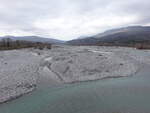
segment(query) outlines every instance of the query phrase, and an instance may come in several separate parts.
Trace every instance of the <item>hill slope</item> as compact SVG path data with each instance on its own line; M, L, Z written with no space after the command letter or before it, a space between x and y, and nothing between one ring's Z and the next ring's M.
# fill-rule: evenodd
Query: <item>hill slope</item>
M5 37L0 37L0 40L4 38L9 38L13 40L21 40L28 41L39 42L43 42L55 44L64 43L64 41L59 40L50 38L46 38L37 36L3 36Z
M94 36L85 38L83 39L79 39L68 41L67 43L75 45L92 45L105 43L114 44L120 44L118 45L124 44L128 44L145 43L150 43L150 27L134 26L130 27L128 27L117 29L110 30L103 33L98 34Z

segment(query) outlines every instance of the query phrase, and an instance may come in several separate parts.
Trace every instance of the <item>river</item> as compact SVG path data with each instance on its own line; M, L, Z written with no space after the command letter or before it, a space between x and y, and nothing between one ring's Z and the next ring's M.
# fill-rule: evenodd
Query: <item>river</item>
M57 86L46 86L38 88L33 92L22 97L4 104L0 105L0 113L149 113L150 111L150 67L148 66L144 66L137 74L131 77L118 78L114 78L95 81L89 82L84 82L80 83Z

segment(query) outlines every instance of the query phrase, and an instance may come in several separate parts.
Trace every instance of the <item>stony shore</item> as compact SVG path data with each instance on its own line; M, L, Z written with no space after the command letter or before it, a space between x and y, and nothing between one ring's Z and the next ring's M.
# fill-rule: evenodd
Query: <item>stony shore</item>
M20 50L4 51L0 51L0 103L5 102L32 91L41 84L56 84L71 83L85 81L95 80L107 78L112 78L132 76L140 69L143 64L150 64L150 51L145 51L137 50L133 48L129 48L107 47L88 47L86 46L82 47L78 47L65 46L61 47L53 47L52 50L42 50L28 49Z

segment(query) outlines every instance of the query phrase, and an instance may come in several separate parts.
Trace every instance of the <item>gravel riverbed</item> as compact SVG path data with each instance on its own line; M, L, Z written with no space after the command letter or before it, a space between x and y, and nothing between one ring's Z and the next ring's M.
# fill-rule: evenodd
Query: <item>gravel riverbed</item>
M83 47L62 46L58 47L54 47L50 50L46 50L27 49L7 51L0 51L0 103L16 98L32 91L37 87L43 84L57 84L72 83L84 81L98 80L99 79L110 78L125 77L134 75L141 67L144 64L150 64L150 51L146 50L145 51L137 50L133 48L109 47L93 47L85 46Z

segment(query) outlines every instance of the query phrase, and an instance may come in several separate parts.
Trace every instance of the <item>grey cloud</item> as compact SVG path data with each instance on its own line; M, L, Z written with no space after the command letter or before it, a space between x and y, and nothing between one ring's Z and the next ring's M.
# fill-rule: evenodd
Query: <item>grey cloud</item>
M11 28L11 31L15 30L20 30L20 31L33 33L33 34L42 36L57 37L61 39L67 39L65 40L71 39L77 37L81 35L87 35L97 33L103 31L103 30L122 26L129 25L135 25L133 24L144 25L150 23L150 16L149 12L150 8L150 1L148 0L125 0L127 1L119 0L65 0L0 0L0 30L7 34ZM125 23L119 24L113 22L116 18L119 19L122 17L127 17ZM130 19L132 16L137 18L133 21L128 20L128 16ZM113 21L104 26L103 23L107 23L107 21ZM51 20L59 20L52 23ZM44 28L44 26L47 21L48 26L47 24ZM36 24L36 23L38 23L38 28ZM65 26L68 25L68 27Z

